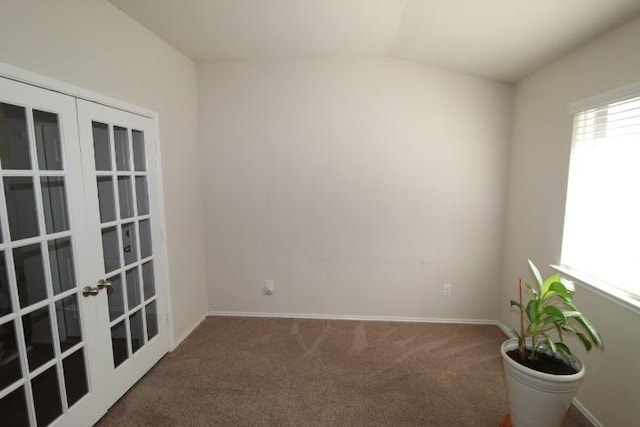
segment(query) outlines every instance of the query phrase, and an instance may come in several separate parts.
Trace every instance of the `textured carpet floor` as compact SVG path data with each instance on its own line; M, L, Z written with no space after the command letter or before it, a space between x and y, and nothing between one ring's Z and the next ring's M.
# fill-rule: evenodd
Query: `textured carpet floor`
M97 426L456 426L498 426L508 407L499 349L504 337L496 326L383 322L215 317L207 319L173 352L166 356L122 398L110 410ZM564 427L582 427L591 425L574 407L570 409Z

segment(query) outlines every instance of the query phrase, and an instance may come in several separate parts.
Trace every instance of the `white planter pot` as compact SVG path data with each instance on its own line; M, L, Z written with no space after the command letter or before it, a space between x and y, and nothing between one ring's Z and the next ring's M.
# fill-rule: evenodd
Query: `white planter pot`
M560 427L568 409L585 373L584 365L578 361L578 373L569 375L560 375L544 373L531 369L516 362L507 355L508 351L517 348L517 339L513 338L504 342L501 347L501 352L506 378L512 425L514 427Z

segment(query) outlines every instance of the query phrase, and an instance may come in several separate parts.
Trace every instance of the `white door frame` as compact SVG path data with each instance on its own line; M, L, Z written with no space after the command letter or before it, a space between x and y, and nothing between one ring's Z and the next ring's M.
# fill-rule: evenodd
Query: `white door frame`
M161 232L161 251L158 255L159 264L158 269L164 277L162 281L165 285L166 319L158 319L158 322L166 322L168 330L168 350L172 351L176 345L173 328L173 319L171 297L170 271L168 263L168 251L166 233L165 204L161 155L161 139L158 114L154 111L122 101L55 79L5 63L0 62L0 77L6 78L81 99L150 118L154 121L157 141L155 157L156 161L157 180L160 209L154 213L154 220L158 221Z

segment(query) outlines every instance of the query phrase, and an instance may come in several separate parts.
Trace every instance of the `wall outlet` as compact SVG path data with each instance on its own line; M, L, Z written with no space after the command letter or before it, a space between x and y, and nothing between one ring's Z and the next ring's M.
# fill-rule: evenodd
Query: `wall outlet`
M443 295L446 297L451 297L452 295L452 291L453 285L451 284L444 284L443 287Z
M274 281L269 279L267 279L264 284L263 291L264 294L269 296L274 294Z

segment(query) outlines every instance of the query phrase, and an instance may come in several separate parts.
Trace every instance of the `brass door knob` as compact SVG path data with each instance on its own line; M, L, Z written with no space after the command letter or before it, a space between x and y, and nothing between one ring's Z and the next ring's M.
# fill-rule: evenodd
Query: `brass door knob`
M84 297L94 296L98 294L100 290L96 287L93 287L87 286L83 288L82 293Z
M112 283L109 281L102 279L101 278L98 282L97 287L98 289L102 289L106 288L108 290L112 287Z

